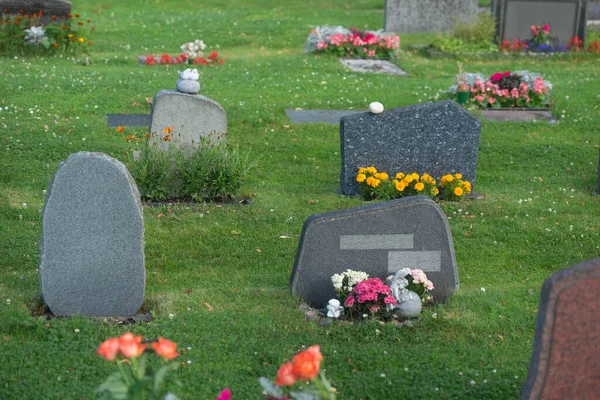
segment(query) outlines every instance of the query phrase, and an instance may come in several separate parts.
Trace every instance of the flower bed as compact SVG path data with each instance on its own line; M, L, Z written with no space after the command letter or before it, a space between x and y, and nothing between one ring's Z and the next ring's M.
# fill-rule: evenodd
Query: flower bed
M55 54L61 52L74 54L82 52L87 54L92 44L89 36L95 31L90 19L83 18L78 14L69 14L60 17L43 15L42 11L35 14L28 14L21 11L15 14L10 14L7 9L3 9L0 20L0 54L14 55L19 54L27 55L34 54Z
M455 79L455 84L448 89L448 93L452 96L458 96L458 92L469 93L464 102L468 105L474 105L481 109L490 108L543 108L551 106L551 93L552 85L549 81L545 81L540 74L527 71L497 72L487 78L479 73L460 73Z
M471 193L471 183L462 179L462 175L458 173L453 175L449 174L442 176L439 187L436 183L436 180L427 174L420 175L416 173L406 174L399 172L395 174L394 178L390 180L389 175L385 172L378 172L376 168L372 166L367 168L360 168L357 173L356 180L359 184L359 191L365 200L379 199L383 200L387 200L415 195L422 195L427 196L433 199L439 199L453 201L460 201Z
M572 37L568 44L560 43L558 39L551 36L551 25L546 23L542 25L531 25L530 29L532 37L526 40L521 40L518 38L513 39L513 41L503 40L498 49L503 52L524 53L559 53L572 52L577 53L585 51L583 41L577 36ZM588 46L587 51L591 53L600 53L600 44L596 41Z
M177 56L172 56L168 54L140 56L138 58L140 63L148 65L192 64L197 65L208 65L223 64L224 60L220 58L218 53L215 49L209 55L205 57L203 52L207 46L202 40L197 39L193 42L185 43L180 46L182 53Z
M336 27L325 27L316 27L309 35L304 48L304 52L316 52L330 54L340 57L349 58L380 59L393 59L401 41L398 35L381 31L360 31L355 28L346 29L340 26Z

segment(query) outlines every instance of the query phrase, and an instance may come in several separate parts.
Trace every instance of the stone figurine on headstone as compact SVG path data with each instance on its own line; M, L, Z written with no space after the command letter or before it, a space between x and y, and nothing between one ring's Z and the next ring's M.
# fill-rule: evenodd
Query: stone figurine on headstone
M49 17L54 16L60 17L61 16L67 16L72 10L71 2L62 0L0 0L0 10L6 9L8 14L16 14L21 10L26 14L33 14L38 13L41 9L43 12L43 16Z
M313 307L324 308L328 300L337 296L332 284L331 276L347 270L364 271L371 277L378 277L384 280L403 268L422 269L435 286L431 293L435 300L443 300L459 288L459 282L452 237L445 214L435 202L425 196L413 196L405 198L314 215L308 218L304 224L290 281L292 294L301 297Z
M61 164L49 184L42 216L42 234L40 242L40 263L39 267L40 289L42 297L52 313L57 316L81 315L90 316L134 316L144 300L145 281L143 212L138 189L127 169L122 163L102 153L79 152L71 155Z
M478 0L385 0L385 23L384 30L388 32L403 33L434 32L446 31L452 29L456 21L464 20L476 14L478 10Z
M408 106L385 111L381 114L363 113L342 117L340 122L341 152L342 165L340 179L342 194L353 195L358 193L358 185L355 179L360 167L376 166L377 170L393 174L398 172L409 173L416 172L420 174L426 173L437 179L448 173L461 173L464 179L470 181L473 188L475 188L476 173L481 125L478 119L454 101L446 101Z
M198 81L199 74L196 69L188 69L179 73L180 77L176 84L177 90L162 90L155 96L152 104L151 119L149 130L152 135L150 142L152 146L158 146L166 152L171 144L181 149L186 153L197 150L203 140L207 140L215 145L226 139L227 129L227 119L225 111L220 104L209 98L195 93L201 88Z
M597 297L600 292L600 257L557 272L544 282L536 319L533 351L526 381L520 396L521 400L543 399L548 400L579 399L597 399L600 395L600 302Z

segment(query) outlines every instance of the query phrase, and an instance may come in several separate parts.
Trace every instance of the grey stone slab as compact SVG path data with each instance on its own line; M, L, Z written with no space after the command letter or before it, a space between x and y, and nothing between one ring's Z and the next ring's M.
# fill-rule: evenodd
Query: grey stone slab
M411 76L408 73L400 68L395 64L389 61L383 60L359 59L340 59L340 62L345 66L354 72L369 73L388 74L392 75Z
M286 109L286 114L292 123L312 123L339 124L342 117L364 112L365 111L347 110L298 110Z
M600 3L588 3L587 6L587 19L590 20L600 20Z
M158 145L164 150L168 149L171 142L174 146L196 149L204 138L216 143L226 140L227 130L227 119L225 111L220 104L205 96L182 93L174 90L162 90L154 97L151 116L150 132L154 134L153 138L157 139L164 136L164 130L168 127L172 128L171 141L154 140L150 142Z
M337 297L331 282L331 276L349 269L365 271L372 277L386 278L404 267L423 269L436 288L432 293L436 300L443 300L459 288L459 282L452 237L445 214L435 202L425 196L413 196L391 201L313 215L305 220L290 281L290 287L293 294L302 298L316 308L324 308L330 298ZM349 243L356 243L355 248L350 248Z
M520 396L521 400L598 399L600 391L600 303L597 298L600 291L600 257L557 272L543 283L535 326L533 350L526 380Z
M43 15L48 16L48 17L53 15L58 16L65 16L71 12L72 7L71 2L62 0L0 0L0 10L7 9L8 13L18 13L20 9L25 13L30 14L37 13L41 10L43 10Z
M497 36L499 40L513 40L517 38L525 39L531 37L530 26L547 23L551 24L551 36L563 44L567 44L574 35L585 39L586 25L586 9L587 1L581 0L494 0L493 11L498 21L497 30Z
M116 127L120 126L129 127L145 126L149 126L152 117L148 114L107 114L107 119L109 127Z
M77 315L96 316L134 316L143 302L145 283L143 211L137 187L126 167L120 162L102 153L79 152L71 155L60 166L49 184L42 216L42 234L40 242L40 257L39 274L41 295L53 314L59 316Z
M342 165L340 179L342 194L353 195L358 193L358 185L355 179L359 167L375 166L379 171L386 171L391 177L398 172L410 173L415 172L420 174L427 173L436 179L448 173L461 173L465 179L471 182L473 190L475 189L476 171L481 125L478 119L455 102L448 100L442 102L428 103L386 110L381 114L364 113L343 117L340 122L341 152Z
M546 121L554 123L557 122L549 110L514 109L487 109L485 110L480 110L480 115L486 120L502 122L510 121L521 122Z
M385 21L384 30L388 32L402 33L435 32L447 31L453 28L456 19L467 19L478 12L478 0L385 0Z

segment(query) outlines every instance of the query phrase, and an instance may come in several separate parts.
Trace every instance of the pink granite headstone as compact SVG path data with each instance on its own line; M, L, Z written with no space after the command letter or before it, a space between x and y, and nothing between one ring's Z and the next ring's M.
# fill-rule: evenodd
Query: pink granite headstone
M521 399L568 400L600 399L600 257L557 272L545 281L542 289L538 315L536 320L533 352L527 378L521 393Z

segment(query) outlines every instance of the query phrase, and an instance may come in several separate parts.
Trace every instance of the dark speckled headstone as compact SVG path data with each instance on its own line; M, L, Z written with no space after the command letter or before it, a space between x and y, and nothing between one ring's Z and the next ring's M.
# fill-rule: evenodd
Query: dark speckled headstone
M41 9L43 11L43 15L50 16L55 16L59 17L68 15L71 11L72 6L71 2L63 0L0 0L0 10L6 9L8 13L12 14L17 13L21 10L25 13L30 14L38 13Z
M437 179L448 173L459 173L475 187L476 169L478 154L481 125L478 119L455 102L449 100L440 102L422 104L392 109L377 115L368 112L342 117L340 124L342 168L340 178L341 192L347 195L358 194L358 185L355 179L359 168L373 165L380 171L386 171L391 177L398 172L410 173L415 172L420 174L427 173Z
M600 257L557 272L544 282L535 327L535 335L532 356L527 378L521 393L521 400L537 399L552 400L575 399L600 399L600 303L599 299L600 289Z
M349 269L366 272L372 277L385 278L403 268L422 269L436 287L432 292L435 300L442 300L458 289L459 283L452 237L445 214L435 202L425 196L412 196L405 198L343 210L313 215L305 221L290 281L292 294L301 297L314 307L323 308L331 298L337 297L331 281L331 276Z
M42 234L40 244L40 262L39 271L41 296L53 314L59 316L77 315L96 316L134 316L139 309L144 299L145 277L142 207L138 190L126 167L120 162L102 153L79 152L71 155L59 167L49 185L42 217Z

